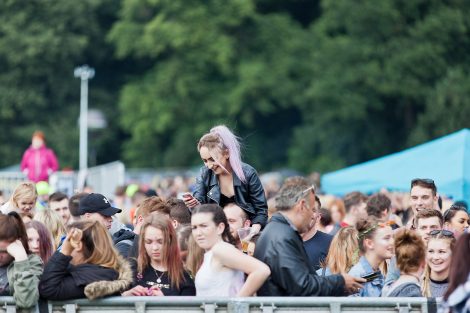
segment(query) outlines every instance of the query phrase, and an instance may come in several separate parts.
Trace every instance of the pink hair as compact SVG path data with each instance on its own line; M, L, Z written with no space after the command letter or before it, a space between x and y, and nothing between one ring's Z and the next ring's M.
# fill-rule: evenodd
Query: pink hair
M205 134L200 140L198 146L199 150L203 145L210 149L217 147L222 152L226 149L229 154L229 161L233 171L242 182L246 183L246 178L242 169L242 165L240 149L240 145L239 138L232 133L225 125L219 125L212 128L209 133ZM214 158L217 164L227 171L218 161ZM215 136L217 138L212 138Z

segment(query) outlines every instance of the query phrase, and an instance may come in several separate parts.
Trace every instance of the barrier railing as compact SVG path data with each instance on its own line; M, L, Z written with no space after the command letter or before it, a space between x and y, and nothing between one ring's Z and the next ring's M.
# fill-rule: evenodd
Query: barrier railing
M119 161L115 161L110 163L89 168L85 172L61 171L50 174L49 183L54 191L60 191L65 193L69 196L73 195L77 189L83 188L84 182L96 192L103 194L109 197L113 196L117 186L125 184L125 167L123 163ZM19 183L28 180L26 176L21 172L0 172L0 189L4 194L4 198L8 199L16 187Z
M376 298L342 297L264 297L242 298L198 297L112 297L93 301L89 301L85 299L63 302L50 301L46 306L49 313L86 313L90 312L113 313L135 312L140 313L167 312L181 312L214 313L218 312L249 313L255 312L260 313L311 312L328 312L332 313L355 312L412 313L435 313L437 309L437 301L433 298ZM1 308L0 312L15 313L13 297L0 297ZM37 307L30 312L38 312Z
M27 177L21 172L0 172L0 190L2 190L5 199L7 200L13 192L17 185L22 182L28 181Z
M93 167L87 169L86 174L86 184L92 188L96 192L100 193L109 197L113 197L116 187L125 184L125 167L123 163L119 161L109 163ZM83 187L79 183L79 187Z

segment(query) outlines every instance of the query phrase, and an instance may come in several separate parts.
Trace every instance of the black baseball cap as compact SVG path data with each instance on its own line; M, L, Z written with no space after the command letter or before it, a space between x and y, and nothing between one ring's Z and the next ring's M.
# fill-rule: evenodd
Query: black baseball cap
M104 195L96 193L91 193L87 195L80 199L79 206L80 211L82 215L86 213L99 213L105 216L112 216L118 213L122 212L122 210L111 206L110 202Z

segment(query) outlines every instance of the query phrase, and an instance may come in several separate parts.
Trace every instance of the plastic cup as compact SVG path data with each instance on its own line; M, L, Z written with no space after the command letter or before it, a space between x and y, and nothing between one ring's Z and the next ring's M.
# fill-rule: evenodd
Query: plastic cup
M246 228L241 228L237 230L238 235L241 243L243 253L247 253L248 249L249 242L252 236L250 235L251 233L251 227L244 227Z

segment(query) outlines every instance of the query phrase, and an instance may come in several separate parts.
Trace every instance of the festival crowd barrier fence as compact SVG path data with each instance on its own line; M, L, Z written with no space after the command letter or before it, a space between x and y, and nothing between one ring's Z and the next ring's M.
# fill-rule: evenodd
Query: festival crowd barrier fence
M60 191L66 194L70 197L75 193L77 189L82 189L86 185L92 188L94 192L100 193L108 196L112 196L117 186L125 184L125 168L124 163L117 161L113 162L89 168L83 172L71 171L59 171L52 174L49 179L49 184L52 191ZM17 185L22 182L28 181L27 177L21 172L0 172L0 188L3 192L6 200L10 197Z
M104 299L91 301L84 299L63 302L51 301L44 303L42 312L56 313L87 313L91 312L106 313L128 313L132 312L141 313L168 312L206 313L286 313L299 312L334 313L370 312L381 313L436 313L439 301L433 298L371 298L349 297L261 297L239 298L201 297L111 297ZM22 312L15 307L13 297L0 297L1 307L0 312L11 313ZM31 313L40 312L38 308L30 309Z

